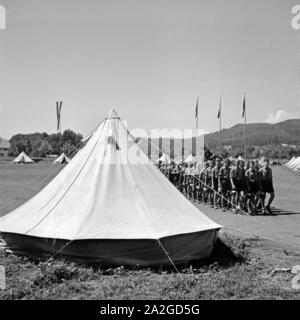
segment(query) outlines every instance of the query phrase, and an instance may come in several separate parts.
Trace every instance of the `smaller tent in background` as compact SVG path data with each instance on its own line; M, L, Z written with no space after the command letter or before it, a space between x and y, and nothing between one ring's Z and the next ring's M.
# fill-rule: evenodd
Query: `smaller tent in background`
M299 158L299 163L292 169L295 171L300 171L300 160Z
M242 156L240 156L239 155L238 160L244 160Z
M184 163L189 164L193 164L197 162L196 157L191 154L184 160Z
M13 163L34 163L34 162L23 150L13 161Z
M297 158L294 157L291 159L286 163L285 162L285 166L289 167L292 162Z
M174 160L175 164L180 165L182 165L182 159L183 158L179 157Z
M64 154L66 153L62 153L54 162L56 164L60 164L69 163L70 161L70 159Z
M297 159L298 158L294 157L287 163L287 167L290 168L292 167L294 163Z
M164 164L170 164L172 161L170 157L166 154L165 153L157 160L160 162Z
M290 166L291 169L295 170L300 164L300 157L297 157Z
M293 169L298 163L300 159L300 157L296 157L293 162L290 163L289 168L292 168Z

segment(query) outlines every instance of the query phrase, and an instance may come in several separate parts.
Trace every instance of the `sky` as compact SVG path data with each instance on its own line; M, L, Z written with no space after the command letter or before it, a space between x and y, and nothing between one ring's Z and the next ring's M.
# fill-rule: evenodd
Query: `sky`
M0 4L6 8L6 30L0 30L0 136L8 138L17 133L46 132L51 133L56 131L56 119L55 100L63 100L62 115L62 130L69 128L86 135L101 122L111 108L115 108L123 119L127 121L129 128L158 129L195 128L195 104L199 96L199 127L207 132L218 131L219 123L217 117L220 95L222 93L222 127L229 127L243 121L242 116L243 95L246 91L247 122L277 122L289 118L300 117L300 105L299 92L300 30L296 31L291 26L291 9L298 1L285 0L95 0L0 0Z

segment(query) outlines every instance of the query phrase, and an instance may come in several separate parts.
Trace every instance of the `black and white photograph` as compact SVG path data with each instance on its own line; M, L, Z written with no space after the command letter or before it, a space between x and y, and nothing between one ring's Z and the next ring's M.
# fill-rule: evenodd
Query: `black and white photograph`
M0 0L0 305L8 300L75 300L96 301L94 319L124 317L201 315L201 304L208 300L300 300L300 1L286 0Z

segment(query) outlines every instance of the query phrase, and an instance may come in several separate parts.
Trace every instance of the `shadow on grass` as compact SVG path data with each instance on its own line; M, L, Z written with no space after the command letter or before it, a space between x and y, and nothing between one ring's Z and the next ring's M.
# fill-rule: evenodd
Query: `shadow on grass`
M195 260L188 263L184 265L177 266L179 271L188 268L198 269L205 268L203 269L210 268L226 268L238 263L244 263L247 259L247 254L243 245L243 243L236 243L238 242L232 243L226 243L218 237L216 241L213 249L211 255L207 258L199 260Z
M208 271L224 269L236 264L240 264L246 262L248 254L245 243L241 240L222 239L218 236L211 254L208 258L199 260L192 261L186 264L176 265L175 269L173 265L149 267L133 266L104 266L79 262L62 255L58 255L52 259L49 259L49 255L44 255L43 258L35 259L3 253L7 258L6 262L15 264L17 262L18 266L26 268L26 265L35 265L41 272L35 277L34 284L37 285L48 286L54 283L60 283L65 280L78 279L85 280L98 279L102 276L124 276L124 277L147 273L162 274L169 274L178 272L186 274L193 274L202 273Z
M262 217L274 217L278 216L298 215L300 214L300 212L297 212L284 209L278 208L276 208L272 207L272 213L270 214L268 213L262 214L260 207L258 210L258 214L256 214L253 216L259 218Z
M131 272L145 271L146 270L159 274L164 273L173 273L177 271L187 273L191 272L195 273L202 271L200 270L225 268L237 264L244 263L247 259L247 254L243 242L239 242L235 241L227 244L218 237L215 243L214 247L210 256L204 259L191 261L189 263L176 265L176 270L173 265L155 266L141 267L143 266L104 266L96 264L88 264L60 255L57 256L46 263L53 266L56 264L61 265L65 263L67 269L69 265L75 265L83 269L92 270L96 273L99 273L103 275L125 275ZM45 263L45 259L34 262L42 265Z
M140 266L126 267L122 266L116 267L112 267L80 263L62 256L58 256L50 260L46 255L41 260L33 260L23 256L18 256L6 253L0 251L0 261L8 267L13 275L13 279L9 280L13 283L14 290L6 293L5 299L21 299L25 297L33 296L40 290L51 290L53 295L53 289L59 297L60 293L60 289L56 292L54 285L62 284L66 281L72 280L81 283L81 289L85 282L93 282L96 284L101 278L105 277L110 288L115 285L114 281L130 281L130 279L142 279L149 276L154 276L154 282L157 276L179 273L192 276L198 274L218 271L236 264L241 264L246 262L248 253L246 249L247 245L244 241L238 239L236 240L217 238L212 252L209 258L193 261L184 265L171 266L149 267L138 267ZM20 277L22 280L25 274L30 280L20 281ZM71 290L67 281L66 290ZM37 293L39 297L41 293Z
M296 215L300 214L300 212L296 212L283 209L279 208L274 208L276 209L272 209L273 213L273 215L277 216L284 215L282 216L289 215Z

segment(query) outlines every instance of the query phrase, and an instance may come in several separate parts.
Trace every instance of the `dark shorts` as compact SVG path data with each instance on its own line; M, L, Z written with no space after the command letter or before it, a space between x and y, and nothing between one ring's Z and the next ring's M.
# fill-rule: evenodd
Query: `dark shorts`
M261 184L261 189L262 193L274 193L274 190L272 182L266 181L262 181Z
M206 185L203 186L209 188L209 190L211 190L210 187L212 187L212 182L209 178L208 180L207 178Z
M231 185L230 180L223 180L222 182L221 180L222 193L225 194L229 192L230 190L231 192Z
M255 194L259 192L259 183L257 182L249 182L250 192L251 193Z
M235 186L236 187L231 190L234 191L238 192L245 191L245 189L246 189L244 184L242 180L240 180L234 179L233 181Z

